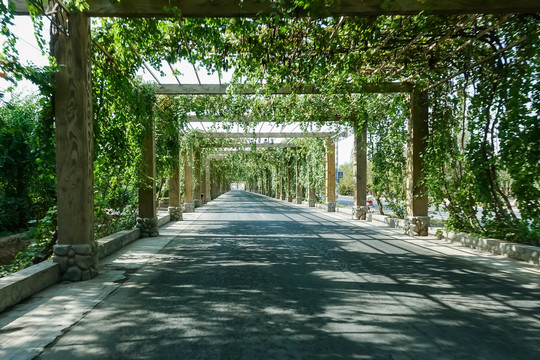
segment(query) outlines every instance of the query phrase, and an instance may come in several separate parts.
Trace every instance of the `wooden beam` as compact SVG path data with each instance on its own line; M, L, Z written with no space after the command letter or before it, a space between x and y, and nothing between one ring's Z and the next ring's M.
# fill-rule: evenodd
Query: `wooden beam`
M296 144L292 143L286 143L282 142L280 143L259 143L255 144L255 148L299 148L300 146ZM208 146L208 148L216 149L219 148L227 149L230 148L235 148L249 152L253 146L247 143L234 143L236 144L220 145L216 145Z
M423 12L427 14L439 14L446 15L451 14L484 13L531 13L540 12L540 2L536 0L471 0L467 1L445 0L395 0L391 1L383 0L343 0L330 5L317 8L316 13L318 17L331 16L369 16L392 15L414 15ZM171 7L178 7L183 17L253 17L276 12L270 1L250 0L239 1L223 0L123 0L119 1L103 0L88 0L89 8L86 12L88 16L99 17L172 17ZM28 11L25 0L8 0L14 3L17 14L28 15ZM307 11L298 7L294 12L294 16L307 16ZM284 8L291 8L285 4Z
M156 88L156 94L164 94L171 95L175 94L182 95L226 95L229 84L205 84L201 85L197 84L162 84ZM388 93L411 92L413 88L413 84L408 82L387 82L385 83L370 84L368 83L357 86L351 85L344 86L341 92L335 92L344 94L353 93ZM304 85L296 87L283 87L276 90L268 90L269 94L283 95L292 94L321 94L320 90L314 86L310 85ZM244 94L251 95L258 93L266 93L262 91L248 87L244 87Z
M336 135L336 133L330 132L304 133L293 133L291 132L285 133L224 133L212 132L214 133L199 133L197 137L204 138L232 138L236 139L247 138L327 138Z

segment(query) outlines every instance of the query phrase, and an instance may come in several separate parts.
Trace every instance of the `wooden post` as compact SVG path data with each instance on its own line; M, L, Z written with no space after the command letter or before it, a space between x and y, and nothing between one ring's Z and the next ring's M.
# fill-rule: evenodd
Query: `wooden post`
M137 221L137 226L141 231L141 237L146 237L150 236L154 237L159 235L156 213L156 185L155 180L156 176L155 143L155 126L152 118L145 130L142 146L142 154L141 159L142 163L141 170L141 182L138 193L139 218Z
M286 178L287 184L287 200L288 202L292 202L293 201L292 192L292 178L291 180L292 175L290 163L290 160L287 164L286 171L287 169L287 180Z
M354 187L353 188L353 209L352 213L353 219L362 220L366 220L368 209L366 205L367 185L367 154L366 150L367 140L367 123L359 124L353 121L354 137L353 168Z
M285 177L282 176L280 179L281 185L280 183L281 193L280 199L282 200L286 200L286 181Z
M272 181L272 175L271 170L267 168L266 171L267 176L266 179L266 195L270 197L272 196L272 189L271 185Z
M185 187L184 192L184 212L188 213L190 212L194 212L193 191L193 173L192 166L193 156L193 152L190 148L184 155L184 178L185 176L184 183Z
M89 18L82 13L72 13L69 17L68 26L69 36L57 30L51 38L51 54L56 57L60 69L54 76L56 86L54 98L55 104L56 154L58 243L54 248L54 262L58 263L64 280L73 281L87 280L97 275L98 270L97 244L93 238L94 224L93 138L92 109L92 94L90 54L91 43Z
M308 206L311 207L315 207L316 201L316 190L314 185L310 184L309 186L308 193Z
M205 164L205 202L207 203L211 201L212 199L211 189L210 170L210 160L207 156Z
M311 155L308 155L308 159L307 160L310 171L308 189L308 206L311 207L315 207L316 201L316 191L314 181L313 177L312 179L313 166L311 163L312 160Z
M281 187L280 189L281 182L279 174L279 169L277 165L275 167L276 178L275 179L276 187L275 198L279 200L281 197Z
M194 207L197 208L201 206L201 160L201 155L199 150L195 150L194 155L193 178L194 176L193 197Z
M302 204L303 200L302 187L300 183L300 162L298 158L296 160L296 203L298 204Z
M201 182L200 187L200 191L201 207L205 202L206 204L206 170L205 166L203 169L202 165L202 161L201 160L200 172L200 176Z
M328 212L335 212L336 205L335 194L335 144L331 138L326 138L325 145L326 143L326 203Z
M407 152L407 210L408 230L411 235L416 235L427 236L429 224L428 207L428 198L426 194L426 190L420 183L423 173L423 162L422 153L425 151L428 133L428 96L426 92L422 92L418 90L414 90L410 95L410 110L408 128L409 134Z
M168 209L171 221L175 221L182 220L181 196L180 189L180 162L181 164L180 154L178 154L175 165L173 168L171 176L169 179L169 207Z

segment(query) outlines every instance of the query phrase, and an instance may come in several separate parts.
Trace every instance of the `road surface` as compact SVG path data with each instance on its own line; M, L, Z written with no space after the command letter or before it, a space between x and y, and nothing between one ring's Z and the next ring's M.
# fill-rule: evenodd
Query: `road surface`
M201 208L191 226L178 235L140 268L129 272L117 289L70 327L41 353L39 359L387 359L540 359L540 292L537 274L523 274L512 270L512 261L491 256L478 255L437 241L409 237L388 229L345 219L242 191L231 191Z

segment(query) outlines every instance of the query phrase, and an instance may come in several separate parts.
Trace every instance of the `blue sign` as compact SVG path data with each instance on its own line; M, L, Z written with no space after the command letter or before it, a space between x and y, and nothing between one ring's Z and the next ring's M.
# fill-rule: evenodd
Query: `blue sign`
M338 179L343 178L343 172L338 172Z

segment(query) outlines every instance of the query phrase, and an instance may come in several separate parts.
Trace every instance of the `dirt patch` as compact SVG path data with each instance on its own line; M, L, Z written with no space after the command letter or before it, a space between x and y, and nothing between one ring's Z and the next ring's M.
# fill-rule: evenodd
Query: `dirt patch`
M32 241L33 240L28 238L28 233L22 233L20 234L12 235L5 237L0 238L0 266L10 264L14 260L17 253L27 248Z

